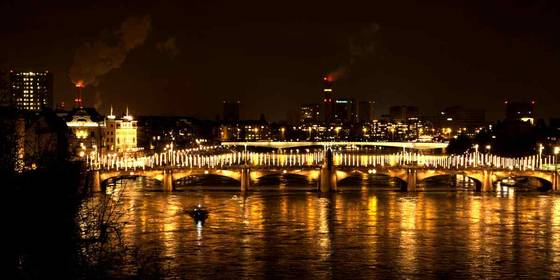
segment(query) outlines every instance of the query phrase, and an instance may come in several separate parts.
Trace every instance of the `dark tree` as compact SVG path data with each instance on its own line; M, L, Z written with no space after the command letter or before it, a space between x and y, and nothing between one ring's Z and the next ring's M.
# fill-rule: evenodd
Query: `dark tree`
M453 154L462 154L466 152L472 147L473 143L472 139L468 136L463 134L457 136L457 138L455 138L451 139L448 145L447 149L448 153Z

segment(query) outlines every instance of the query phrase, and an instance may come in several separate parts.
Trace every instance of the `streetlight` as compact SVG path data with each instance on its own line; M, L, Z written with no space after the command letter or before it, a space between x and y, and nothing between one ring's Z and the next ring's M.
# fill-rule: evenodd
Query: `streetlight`
M484 156L486 163L486 165L491 165L489 166L493 165L491 163L491 154L490 156L491 145L489 144L488 143L485 147L486 151L486 155Z
M478 164L478 154L479 144L476 144L473 146L475 150L474 159L474 166L476 167Z
M538 156L539 154L538 161L538 165L539 169L541 167L542 159L542 153L544 149L544 147L540 142L538 145Z
M554 159L555 173L559 172L558 171L557 167L558 165L558 155L560 152L560 146L555 146L553 152L555 156Z

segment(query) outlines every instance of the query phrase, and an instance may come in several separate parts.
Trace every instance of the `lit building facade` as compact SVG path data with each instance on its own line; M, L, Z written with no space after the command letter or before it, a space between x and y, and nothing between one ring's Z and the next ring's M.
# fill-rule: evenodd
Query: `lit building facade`
M320 118L320 108L319 104L306 104L301 106L300 107L300 112L299 116L300 122L309 123L314 123L319 122Z
M266 122L260 121L256 121L246 120L233 123L222 123L219 128L221 141L248 141L271 140L272 138L272 130L270 125Z
M433 127L428 123L415 118L412 118L406 121L376 120L362 124L362 139L367 140L378 140L401 141L409 141L421 139L432 136L434 131Z
M83 156L93 152L104 152L108 151L117 152L131 152L137 150L137 122L128 112L121 118L117 118L112 112L105 118L100 115L94 108L75 108L66 115L66 124L70 129L72 133L72 138L70 142L73 151L75 155Z
M106 118L104 122L104 139L103 137L104 146L107 151L122 152L131 152L137 150L137 139L138 131L137 122L129 113L127 108L126 114L122 118L118 118L114 115L111 107L111 113Z
M21 110L34 111L38 111L46 107L52 107L53 101L53 75L46 71L44 72L11 72L10 75L9 91L11 105Z
M96 151L101 147L102 142L103 125L102 118L96 110L92 108L78 108L80 109L75 109L68 113L66 123L72 134L70 145L74 153L77 155L83 156L89 152Z

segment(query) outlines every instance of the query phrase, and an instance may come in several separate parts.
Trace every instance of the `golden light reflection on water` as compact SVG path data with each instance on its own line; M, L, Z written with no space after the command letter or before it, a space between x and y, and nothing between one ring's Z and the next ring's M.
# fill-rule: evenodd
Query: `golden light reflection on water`
M389 278L413 278L475 275L482 278L557 278L560 274L560 196L531 194L500 197L467 193L440 193L348 192L328 195L300 192L273 192L251 193L245 196L230 192L178 192L173 194L131 191L124 204L131 209L125 218L128 222L123 232L126 243L146 255L155 254L153 265L160 266L170 277L188 275L194 278L268 278L279 273L288 278L306 278L321 279L362 277ZM195 223L183 210L199 203L203 204L211 210L209 219L203 225Z
M331 245L331 240L330 233L331 235L329 224L330 219L329 218L329 214L331 205L331 201L327 198L324 197L319 199L318 205L319 207L319 222L318 220L319 226L319 249L320 247L319 254L321 261L327 261L330 255Z

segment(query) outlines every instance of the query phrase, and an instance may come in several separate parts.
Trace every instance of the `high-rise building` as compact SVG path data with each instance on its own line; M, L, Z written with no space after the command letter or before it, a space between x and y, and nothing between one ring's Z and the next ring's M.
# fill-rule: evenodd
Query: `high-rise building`
M335 100L334 109L334 114L333 119L338 122L342 122L345 123L350 122L354 122L357 120L356 111L356 105L354 99L343 98L339 98Z
M10 74L10 82L9 89L10 91L11 105L19 109L31 111L38 111L44 108L52 107L53 101L53 75L47 71L43 72L12 72Z
M226 121L239 121L240 117L240 108L240 101L223 101L223 120Z
M373 120L374 118L374 101L359 101L358 106L358 121L361 122L369 122Z
M506 101L506 120L518 120L531 123L532 125L534 122L534 115L535 103L534 101L528 102L514 102Z
M325 122L329 122L333 120L333 114L334 104L332 94L333 94L332 83L332 77L330 76L325 76L323 79L324 86L323 87L323 99L321 104L322 120Z
M320 108L319 104L305 104L300 106L299 118L300 122L311 123L315 123L319 121L320 113Z

